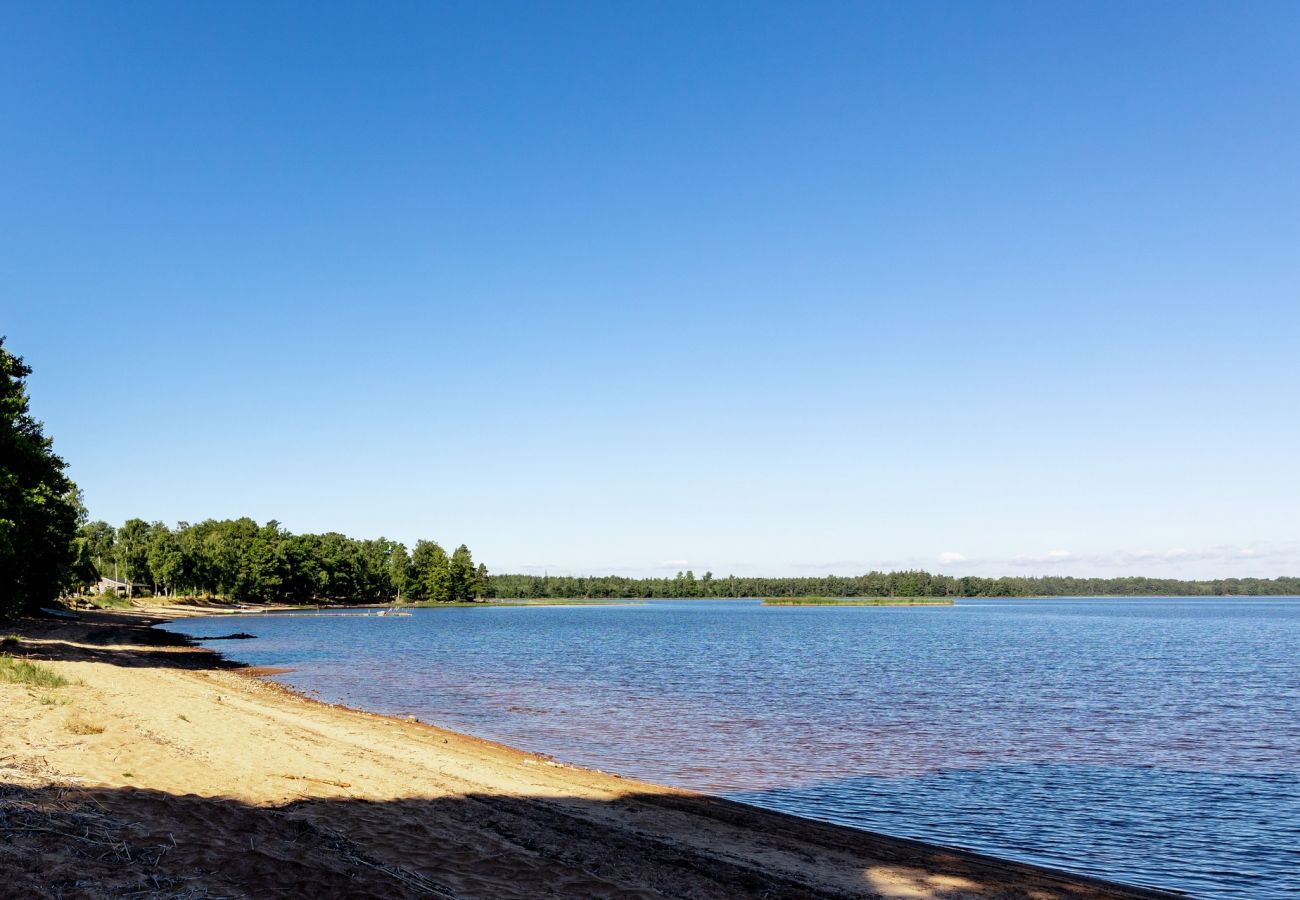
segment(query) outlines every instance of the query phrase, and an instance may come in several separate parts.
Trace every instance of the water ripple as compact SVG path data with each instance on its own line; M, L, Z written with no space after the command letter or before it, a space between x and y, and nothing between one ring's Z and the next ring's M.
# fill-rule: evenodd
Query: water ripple
M294 667L283 680L335 702L421 718L582 764L715 793L806 816L998 854L1122 881L1212 897L1275 900L1300 892L1300 600L1077 600L964 602L950 608L763 608L752 602L662 603L623 607L461 609L419 611L408 619L261 617L237 653L250 664ZM194 635L230 630L226 620L187 620L171 626Z

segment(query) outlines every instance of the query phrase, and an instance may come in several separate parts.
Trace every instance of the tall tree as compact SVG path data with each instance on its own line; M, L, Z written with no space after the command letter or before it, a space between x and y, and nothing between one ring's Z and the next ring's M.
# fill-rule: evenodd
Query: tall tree
M9 615L53 601L71 581L74 556L73 539L78 525L75 487L64 474L66 463L53 452L52 440L44 435L42 425L30 414L26 380L31 371L20 358L7 352L0 336L0 615Z
M77 537L83 544L94 566L96 576L103 577L111 571L116 533L115 529L104 521L92 521L80 527Z
M474 583L476 574L471 554L467 546L463 544L454 550L449 562L449 589L450 599L456 601L468 601L474 599Z
M118 531L115 547L115 560L118 577L128 584L128 597L132 597L135 584L149 578L148 551L152 527L142 519L134 518L126 521Z
M388 571L389 581L397 601L402 601L410 578L411 560L406 548L402 543L394 543L390 549L388 561Z
M169 593L174 593L184 571L184 557L177 538L165 525L157 524L148 538L147 563L153 583Z
M418 589L421 599L443 602L451 600L450 560L444 549L435 542L422 540L417 542L412 554L412 573L414 584Z

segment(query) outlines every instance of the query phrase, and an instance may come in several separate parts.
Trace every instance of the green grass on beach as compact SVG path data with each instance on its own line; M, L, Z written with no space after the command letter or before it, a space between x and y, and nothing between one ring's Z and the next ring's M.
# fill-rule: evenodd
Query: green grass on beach
M69 681L46 667L7 655L0 655L0 681L26 684L31 686L53 688L69 685Z
M945 598L838 598L816 597L794 597L790 598L764 598L761 604L765 606L950 606L954 604L953 600Z

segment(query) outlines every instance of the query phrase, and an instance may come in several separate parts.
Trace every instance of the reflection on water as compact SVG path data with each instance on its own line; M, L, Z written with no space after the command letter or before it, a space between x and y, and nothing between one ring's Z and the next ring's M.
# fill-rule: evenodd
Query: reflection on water
M816 818L977 849L1119 880L1223 897L1294 897L1300 856L1300 600L1051 600L965 602L942 608L763 608L753 602L650 603L643 606L426 610L406 619L263 617L247 627L260 636L233 651L246 663L295 667L283 680L329 700L423 719L605 770L718 793ZM216 619L175 622L174 629L200 635L227 632L230 624Z

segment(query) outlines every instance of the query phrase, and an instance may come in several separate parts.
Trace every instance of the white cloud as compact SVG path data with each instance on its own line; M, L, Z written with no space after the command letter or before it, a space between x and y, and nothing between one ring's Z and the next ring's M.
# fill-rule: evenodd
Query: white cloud
M939 554L938 561L944 565L948 565L965 562L967 558L964 554L952 551L944 551Z
M993 571L1009 567L1034 568L1041 574L1102 574L1101 570L1125 570L1129 574L1159 574L1162 569L1171 574L1182 574L1187 571L1196 571L1198 577L1228 577L1244 573L1234 567L1251 564L1256 571L1261 563L1291 569L1300 568L1300 541L1284 542L1257 542L1247 545L1218 545L1206 548L1173 547L1166 549L1120 549L1090 553L1078 553L1063 549L1004 557L965 558L960 561L965 566ZM940 561L945 563L947 554L940 554Z
M880 567L881 563L861 560L850 560L843 559L836 560L809 562L794 562L789 564L792 568L802 570L814 570L825 573L842 572L858 572Z
M1029 565L1056 564L1081 561L1083 558L1063 549L1056 549L1043 554L1033 555L1019 555L1011 558L1008 562L1014 565Z

